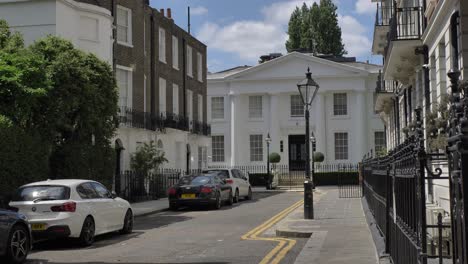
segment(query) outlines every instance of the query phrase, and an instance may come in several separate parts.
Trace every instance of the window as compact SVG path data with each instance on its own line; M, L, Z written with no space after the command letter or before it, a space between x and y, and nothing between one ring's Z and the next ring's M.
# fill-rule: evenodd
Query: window
M191 47L187 45L187 75L191 77L193 77L193 72L192 57L192 49Z
M224 97L212 97L211 100L211 115L212 119L224 119Z
M249 96L249 118L262 118L262 107L263 109L262 100L262 96Z
M263 161L263 136L261 135L250 135L250 161L254 161L252 162L259 161Z
M179 56L178 43L178 39L176 36L172 36L172 56L173 68L178 70L179 68Z
M159 109L160 113L163 113L167 111L166 106L166 80L162 78L159 78Z
M386 137L385 132L379 131L380 132L375 132L374 137L374 142L375 150L376 154L384 150L385 150L386 146Z
M334 95L333 93L334 111L334 115L336 116L343 115L347 115L347 94L345 93L335 93Z
M290 99L291 103L290 105L291 107L291 111L290 113L291 117L303 117L304 115L304 107L301 96L299 95L291 95Z
M203 121L203 99L202 95L198 95L198 121Z
M117 84L119 91L119 106L122 107L126 107L131 108L132 106L132 99L131 101L132 93L132 71L126 68L121 66L117 66L116 72L116 76Z
M89 183L93 186L97 194L98 198L107 199L111 198L112 196L110 192L104 186L100 184L95 182L94 182Z
M193 120L193 92L191 90L187 90L187 114L190 122ZM192 125L192 122L189 124Z
M202 57L201 53L197 52L197 67L198 81L203 82L203 68Z
M172 110L174 114L179 114L179 86L177 84L173 84L173 108Z
M159 59L161 62L166 63L166 33L164 29L160 27L159 30Z
M220 135L222 136L212 136L212 161L215 162L223 162L225 161L224 150L224 136Z
M131 30L132 22L132 17L131 10L127 8L121 6L117 6L117 42L121 44L127 45L131 45L132 43L132 28Z
M335 133L335 160L347 160L348 158L348 133Z
M77 192L82 199L93 199L98 198L98 197L94 189L89 182L81 184L76 188Z

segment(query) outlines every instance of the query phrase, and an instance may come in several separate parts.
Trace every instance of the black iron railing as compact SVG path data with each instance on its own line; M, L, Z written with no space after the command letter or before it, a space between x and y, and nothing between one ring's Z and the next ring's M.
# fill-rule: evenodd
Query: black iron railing
M165 112L161 114L164 118L164 126L167 128L171 128L180 130L187 131L189 127L188 125L189 123L188 118L185 117L174 113L169 112Z
M379 71L378 80L377 78L376 87L376 93L395 93L397 90L399 84L398 81L390 81L384 80L383 75L381 72L382 71Z
M191 132L195 134L207 136L210 136L211 134L211 126L203 122L192 120L191 123Z
M391 19L393 16L393 12L394 8L392 7L382 6L382 5L378 3L377 6L375 24L377 26L389 26L390 24Z
M126 107L120 107L118 111L119 123L122 125L133 128L138 128L156 131L157 130L162 130L164 127L163 117L159 115L141 111L132 108Z
M390 25L389 37L389 41L404 40L409 40L420 39L422 35L423 31L423 13L422 7L406 7L402 8L396 8L395 15L391 18Z

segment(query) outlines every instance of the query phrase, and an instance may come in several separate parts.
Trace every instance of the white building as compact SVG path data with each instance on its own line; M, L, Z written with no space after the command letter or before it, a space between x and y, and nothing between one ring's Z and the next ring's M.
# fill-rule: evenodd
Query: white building
M113 41L112 34L112 28L113 18L110 11L104 8L89 4L77 2L72 0L43 0L39 1L9 0L0 0L0 19L5 19L9 24L12 30L20 32L23 36L26 46L38 39L50 35L55 35L60 36L72 42L77 48L94 54L101 59L106 61L112 64L113 55L112 50Z
M292 167L305 165L305 129L304 110L296 84L305 77L305 73L309 66L314 80L320 85L320 89L313 103L310 120L310 128L316 139L316 150L324 154L326 163L357 163L371 149L385 147L385 133L383 123L373 111L375 86L380 66L341 59L341 63L335 58L324 59L307 54L294 52L253 67L240 67L225 71L208 75L208 114L212 127L212 143L210 165L221 165L225 166L266 164L267 151L265 139L269 132L271 139L270 152L278 152L281 156L281 163Z

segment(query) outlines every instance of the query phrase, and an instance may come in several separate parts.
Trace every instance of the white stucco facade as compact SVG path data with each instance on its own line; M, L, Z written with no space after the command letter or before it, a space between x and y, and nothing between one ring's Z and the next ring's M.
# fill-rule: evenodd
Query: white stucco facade
M93 5L78 2L71 0L0 0L0 18L5 19L13 30L22 33L26 46L38 39L50 35L57 35L71 41L77 48L94 54L101 59L106 61L111 64L112 62L112 47L113 43L112 34L112 25L113 19L110 12L106 9Z
M369 150L374 148L374 132L384 132L383 124L373 110L374 92L379 66L355 62L339 63L305 54L294 52L257 66L208 75L208 117L212 127L212 136L224 136L224 160L214 156L220 153L213 153L213 146L209 152L211 165L265 165L267 153L265 139L269 133L271 138L270 151L281 154L281 164L290 164L292 152L291 136L305 136L305 116L291 116L291 95L299 95L296 84L305 77L305 73L309 67L315 81L321 86L310 112L310 130L314 133L317 143L316 151L324 153L326 163L357 163ZM252 162L250 135L262 135L263 159ZM347 133L347 158L336 157L335 133ZM334 94L346 94L346 115L334 115ZM249 112L253 106L249 101L251 96L262 96L261 117L249 118ZM224 118L212 118L220 116L219 108L213 116L213 98L222 98L224 102Z

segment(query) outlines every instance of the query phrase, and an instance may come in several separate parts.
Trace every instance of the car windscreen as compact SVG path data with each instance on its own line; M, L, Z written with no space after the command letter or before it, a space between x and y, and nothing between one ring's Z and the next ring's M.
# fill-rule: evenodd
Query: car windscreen
M19 188L13 196L11 201L36 201L57 200L66 200L70 199L70 188L65 186L49 185L40 185L36 186L27 186Z
M185 184L196 185L203 185L211 183L211 181L212 177L206 176L198 176L196 177L190 178L190 182L189 182Z
M229 174L228 170L207 170L202 172L205 173L218 176L219 178L224 179L229 178Z

